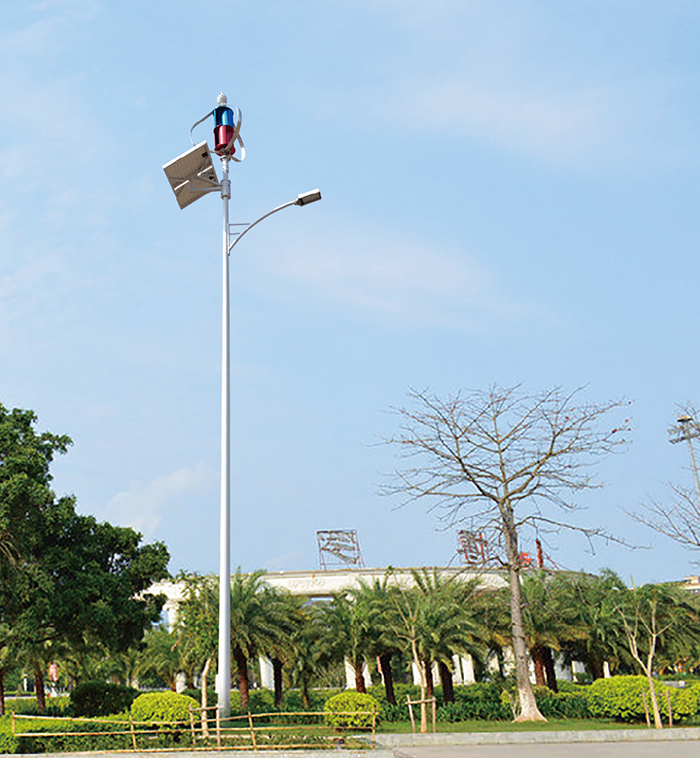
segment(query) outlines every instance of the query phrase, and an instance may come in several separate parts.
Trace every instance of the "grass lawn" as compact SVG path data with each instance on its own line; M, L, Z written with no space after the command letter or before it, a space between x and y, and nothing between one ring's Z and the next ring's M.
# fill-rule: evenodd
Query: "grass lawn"
M566 731L620 729L647 729L646 724L631 724L602 720L589 719L581 720L562 720L543 722L515 723L507 721L464 721L452 723L442 722L437 722L437 731L446 733L467 732L509 732L532 731ZM377 733L411 733L411 722L396 722L381 724ZM432 725L429 721L429 731L433 730Z

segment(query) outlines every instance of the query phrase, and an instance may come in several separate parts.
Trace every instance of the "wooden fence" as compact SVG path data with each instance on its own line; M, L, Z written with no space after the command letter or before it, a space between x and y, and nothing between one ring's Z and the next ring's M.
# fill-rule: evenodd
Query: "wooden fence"
M377 711L366 712L372 718L366 739L349 733L360 731L359 727L335 727L324 724L326 712L280 712L250 714L221 718L217 707L213 706L205 709L190 707L189 720L158 723L134 721L130 714L129 720L32 716L12 713L12 734L19 737L52 738L56 737L119 736L130 736L133 751L163 750L161 746L153 748L153 742L166 735L189 734L191 744L184 746L167 746L168 750L216 749L267 750L298 748L340 748L357 746L376 748ZM20 731L21 720L66 723L108 724L116 729L80 731L34 731ZM293 723L299 719L305 720L309 717L317 718L319 723ZM334 712L333 716L356 716L357 712ZM208 711L214 712L212 729Z

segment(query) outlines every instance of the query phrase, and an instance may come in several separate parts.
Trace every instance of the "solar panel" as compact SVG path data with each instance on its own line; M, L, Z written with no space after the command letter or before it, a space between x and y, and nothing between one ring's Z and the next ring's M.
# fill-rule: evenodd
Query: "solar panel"
M219 189L219 182L210 152L206 140L164 165L163 169L177 200L179 207L183 209L194 202L205 194Z

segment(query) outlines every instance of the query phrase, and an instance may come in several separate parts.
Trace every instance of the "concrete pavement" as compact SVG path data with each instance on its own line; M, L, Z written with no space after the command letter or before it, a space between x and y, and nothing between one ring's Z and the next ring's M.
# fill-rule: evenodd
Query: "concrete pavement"
M700 758L700 728L677 728L670 730L636 730L516 732L412 734L378 734L376 750L316 750L262 751L253 754L270 758ZM134 752L35 754L31 758L95 758L100 755L115 758L201 758L203 753L209 758L231 758L232 751L165 751ZM246 750L249 756L254 751Z

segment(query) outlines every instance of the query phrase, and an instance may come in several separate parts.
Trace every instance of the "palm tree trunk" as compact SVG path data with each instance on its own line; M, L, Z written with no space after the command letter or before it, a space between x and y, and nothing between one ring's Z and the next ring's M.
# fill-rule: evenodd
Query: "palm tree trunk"
M301 693L303 705L307 708L311 707L309 691L308 686L305 679L301 684Z
M546 686L544 655L544 650L543 646L537 645L530 650L534 666L535 676L535 684L542 687Z
M604 678L604 669L603 662L596 656L590 655L588 659L589 666L591 675L594 681L595 680Z
M34 677L35 691L37 706L37 710L40 714L44 714L46 710L46 698L45 693L43 673L42 669L38 663L35 663L34 668Z
M364 659L359 662L354 662L353 665L355 676L355 681L356 691L360 693L366 693L366 685L363 672L364 666Z
M238 680L241 699L241 710L244 711L247 709L249 697L249 684L247 663L247 659L243 652L238 646L233 649L233 656L236 663Z
M450 703L454 702L454 693L452 673L449 668L444 662L440 661L438 666L443 693L443 699L445 703Z
M553 654L551 648L547 647L543 647L543 659L547 683L548 688L557 694L558 688Z
M5 703L4 680L4 671L0 670L0 717L5 715Z
M432 670L432 662L428 659L423 660L423 666L425 671L426 685L426 694L427 698L432 698L434 695L434 684Z
M277 708L281 705L283 696L283 664L281 660L277 658L272 658L274 690L274 703Z
M384 684L387 702L393 705L396 705L396 699L394 689L393 674L391 666L392 653L383 653L379 658L382 676Z

